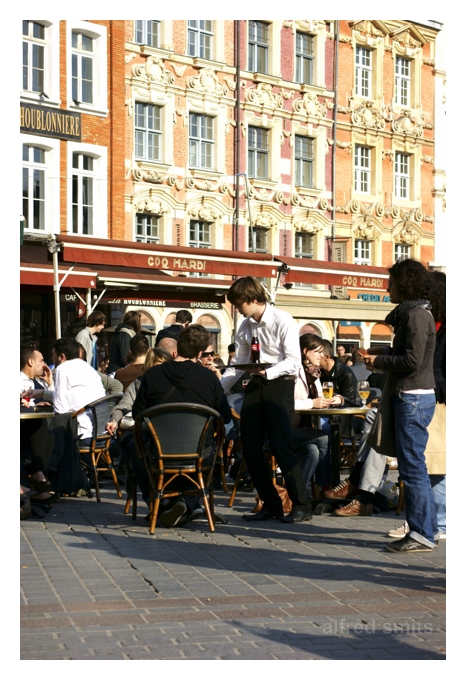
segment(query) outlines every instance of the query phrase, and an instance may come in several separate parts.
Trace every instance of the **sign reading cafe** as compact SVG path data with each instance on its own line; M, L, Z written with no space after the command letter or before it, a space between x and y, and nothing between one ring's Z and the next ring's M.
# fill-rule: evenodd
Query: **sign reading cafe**
M26 104L21 104L20 109L20 132L40 135L68 140L81 141L81 113L72 112L67 110L51 108Z

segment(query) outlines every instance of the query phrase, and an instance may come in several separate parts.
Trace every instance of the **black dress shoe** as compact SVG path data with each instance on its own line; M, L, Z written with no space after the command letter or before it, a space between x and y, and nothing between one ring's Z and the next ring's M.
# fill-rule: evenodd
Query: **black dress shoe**
M307 521L312 519L313 515L312 511L293 510L289 514L285 516L285 521L289 523L297 523Z
M283 512L273 513L263 507L259 512L255 513L249 513L242 516L243 519L247 521L265 521L271 519L279 519L280 521L284 521L285 516Z

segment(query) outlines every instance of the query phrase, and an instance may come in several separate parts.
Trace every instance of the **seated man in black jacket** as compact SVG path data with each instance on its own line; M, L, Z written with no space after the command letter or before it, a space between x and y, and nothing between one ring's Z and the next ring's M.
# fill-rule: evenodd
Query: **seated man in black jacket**
M345 400L349 400L349 405L357 405L361 404L358 392L357 380L355 375L351 368L342 363L339 358L333 356L333 345L327 340L323 339L322 343L324 355L321 361L321 382L326 381L332 381L334 389L334 396L341 397L337 400L331 402L334 404L344 406Z
M221 414L226 425L231 421L231 411L217 376L198 361L211 342L209 332L202 325L193 324L183 329L178 336L177 355L174 360L150 368L144 375L131 412L135 418L147 408L163 403L184 402L201 404L215 409ZM160 522L167 527L184 524L188 518L198 515L199 499L182 496L170 509L162 513L159 518ZM143 496L147 501L148 491L148 478L144 467L142 472L135 460L135 471ZM142 478L145 472L146 478Z
M358 392L357 380L351 368L347 366L337 357L333 356L333 348L332 343L325 339L322 339L323 356L321 360L321 374L320 378L321 382L328 381L333 382L334 394L328 405L341 406L352 406L361 404ZM325 491L331 489L331 465L330 448L327 455L319 461L316 473L316 483ZM331 429L328 418L322 418L321 428L329 437ZM342 430L348 429L349 423L349 416L341 416Z

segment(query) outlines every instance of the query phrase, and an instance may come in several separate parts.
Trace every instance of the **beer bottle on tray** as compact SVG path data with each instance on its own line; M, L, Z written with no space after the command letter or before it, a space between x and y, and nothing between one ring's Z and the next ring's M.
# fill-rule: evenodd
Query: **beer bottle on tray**
M259 339L257 335L253 335L252 337L251 344L251 362L254 363L260 363L260 344Z

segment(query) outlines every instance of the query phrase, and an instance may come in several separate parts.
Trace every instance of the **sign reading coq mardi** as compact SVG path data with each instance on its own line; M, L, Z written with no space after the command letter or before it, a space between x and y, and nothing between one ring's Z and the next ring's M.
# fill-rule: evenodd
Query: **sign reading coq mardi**
M63 139L68 140L81 141L81 113L78 113L60 109L54 109L45 107L22 104L20 107L20 131L22 132Z

